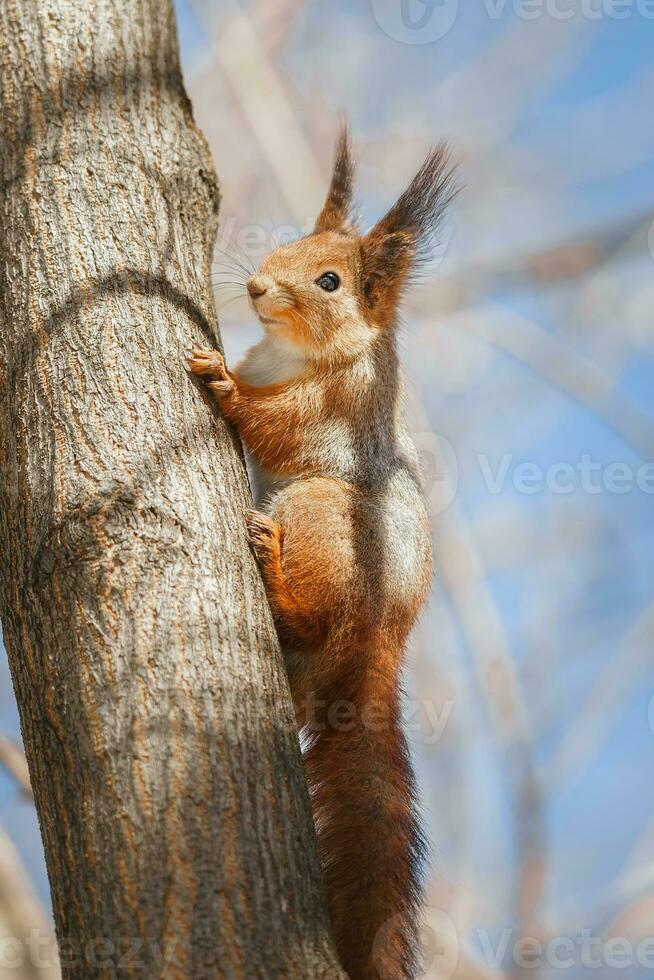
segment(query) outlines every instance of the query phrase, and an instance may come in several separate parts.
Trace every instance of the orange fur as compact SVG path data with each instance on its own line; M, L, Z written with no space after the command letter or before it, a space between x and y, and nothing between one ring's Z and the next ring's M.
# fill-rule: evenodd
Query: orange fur
M340 137L329 194L311 236L274 251L247 286L267 336L234 371L228 371L219 352L194 349L189 363L193 373L207 377L224 415L234 424L265 480L261 509L248 515L248 530L283 646L299 725L304 729L308 745L305 762L334 933L341 960L352 980L404 980L413 976L418 952L418 916L423 846L416 811L414 781L400 719L400 675L405 645L429 587L431 560L428 523L421 495L417 455L402 424L401 383L395 344L396 310L403 286L452 188L444 148L434 151L394 207L365 237L359 234L349 216L354 170L346 132Z

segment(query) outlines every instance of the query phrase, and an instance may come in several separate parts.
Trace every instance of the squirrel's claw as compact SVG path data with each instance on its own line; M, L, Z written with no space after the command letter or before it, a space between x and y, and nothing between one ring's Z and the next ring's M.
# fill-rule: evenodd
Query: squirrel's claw
M246 521L248 540L258 554L264 549L268 549L272 546L279 547L281 539L281 528L273 519L262 513L255 510L251 510L247 512Z
M217 380L208 382L207 387L219 396L226 395L233 391L235 386L232 380L228 378L225 380Z
M193 374L200 375L208 375L213 377L220 381L227 381L229 378L222 354L218 350L199 347L195 347L191 349L188 364L189 369Z

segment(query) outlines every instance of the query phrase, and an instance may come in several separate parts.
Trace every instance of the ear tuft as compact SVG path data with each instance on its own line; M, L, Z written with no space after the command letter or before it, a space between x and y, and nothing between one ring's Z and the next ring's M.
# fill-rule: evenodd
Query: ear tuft
M315 225L314 232L331 231L347 231L351 230L348 220L351 206L354 186L355 167L347 124L343 121L337 141L331 183L325 203Z
M421 260L429 257L430 247L436 230L446 208L458 190L455 180L455 167L451 164L447 144L441 143L432 150L408 187L393 206L362 240L361 245L363 295L368 308L379 324L392 323L401 291L410 273Z
M447 143L443 142L432 149L416 175L407 188L386 215L380 220L371 233L380 233L391 234L397 231L405 231L412 235L415 245L416 259L424 258L432 242L433 237L446 209L459 190L455 177L455 167L452 163Z

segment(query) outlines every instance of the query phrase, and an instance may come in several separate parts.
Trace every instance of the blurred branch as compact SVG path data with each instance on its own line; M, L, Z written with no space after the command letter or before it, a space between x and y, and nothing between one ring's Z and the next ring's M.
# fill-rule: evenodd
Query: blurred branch
M596 228L584 230L568 241L558 242L529 251L526 256L513 251L491 260L465 263L451 275L440 278L433 284L416 290L407 298L407 310L416 315L447 314L479 302L488 294L495 291L513 291L546 287L566 280L582 278L594 270L602 268L619 256L623 259L640 254L646 254L649 246L648 232L654 218L654 211L649 208L628 218Z
M641 675L651 664L651 653L654 636L654 602L645 610L631 628L616 654L610 661L591 690L550 762L542 773L540 778L554 791L566 780L577 776L582 767L589 765L627 705Z
M526 366L542 379L555 386L588 408L646 460L654 457L654 418L626 399L615 388L614 379L604 373L597 365L582 357L552 334L531 320L505 307L491 304L448 319L448 325L476 337L515 359Z
M513 828L519 860L519 870L515 890L515 914L523 929L531 927L538 916L544 873L546 844L543 824L541 791L534 764L526 710L504 628L492 597L480 560L461 518L452 504L447 513L446 529L440 539L440 569L474 662L480 686L496 736L498 750L502 753L513 801Z
M454 501L442 517L439 541L439 568L442 581L449 594L462 632L472 657L481 691L488 708L498 751L502 754L514 805L513 822L518 858L518 875L514 890L514 911L522 929L531 926L538 916L544 873L546 844L543 823L541 794L533 760L528 717L507 636L489 587L486 575L460 510ZM438 458L438 448L434 440L430 451ZM420 413L420 407L413 405L413 415ZM424 419L424 430L429 427Z
M634 942L646 938L651 944L652 930L652 923L654 919L654 894L639 895L639 897L628 904L615 918L608 928L603 931L603 939L608 942L612 938L626 938Z
M21 748L15 744L12 740L4 736L0 736L0 763L13 777L19 785L23 794L28 798L33 799L33 795L26 758Z
M213 44L216 66L227 79L235 100L248 123L267 160L280 191L298 227L304 227L310 215L315 213L325 192L326 180L303 133L279 75L247 12L239 12L221 22ZM203 2L197 2L197 8L201 15L206 12Z
M475 901L477 895L465 887L454 885L444 879L442 875L438 875L434 883L426 918L426 926L431 934L431 943L427 942L426 949L432 960L426 964L425 980L508 980L507 974L499 969L493 969L482 963L469 951L467 937L473 922L473 916L478 915L480 911Z
M255 0L251 13L252 23L266 50L269 53L282 46L290 27L300 10L306 7L306 0Z
M5 932L4 939L24 943L28 940L37 940L37 948L25 946L22 959L24 964L20 971L12 971L11 976L17 980L60 980L61 976L58 964L57 949L49 918L34 895L29 881L16 850L4 829L0 825L0 924Z

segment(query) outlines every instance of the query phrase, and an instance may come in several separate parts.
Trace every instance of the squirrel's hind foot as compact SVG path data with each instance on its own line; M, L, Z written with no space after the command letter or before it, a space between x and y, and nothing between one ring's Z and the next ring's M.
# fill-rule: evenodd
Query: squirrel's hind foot
M282 530L279 524L263 513L253 510L248 512L246 520L248 534L248 538L260 563L266 566L275 565L279 562L281 551Z

